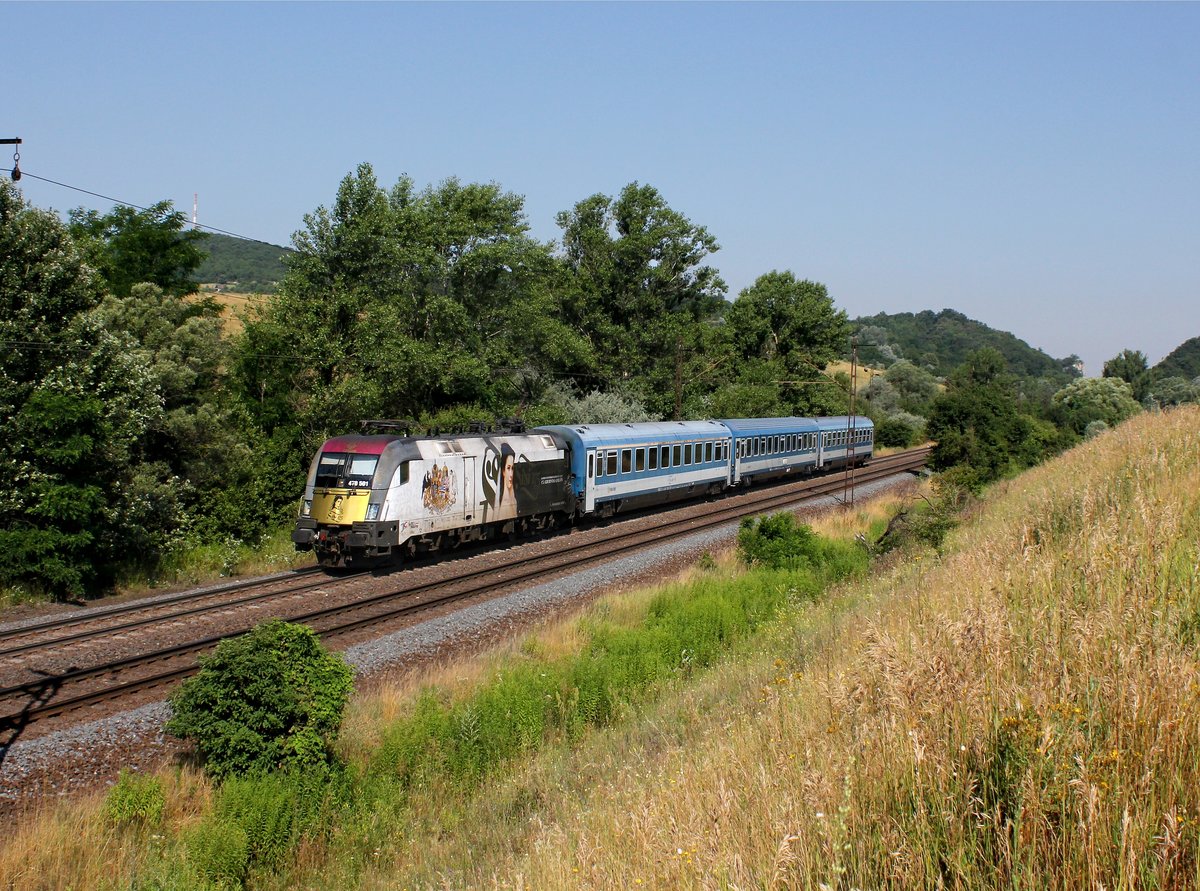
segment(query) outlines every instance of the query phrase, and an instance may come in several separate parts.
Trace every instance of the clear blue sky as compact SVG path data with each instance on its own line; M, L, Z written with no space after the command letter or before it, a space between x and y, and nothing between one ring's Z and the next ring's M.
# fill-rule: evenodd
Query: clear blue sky
M764 272L784 268L827 285L837 304L852 315L952 307L1058 356L1079 353L1091 374L1122 348L1142 349L1153 363L1200 329L1200 4L689 4L110 4L6 4L0 135L23 137L21 167L38 175L142 205L168 198L188 214L198 191L201 223L285 245L308 212L331 201L340 179L366 160L387 187L406 172L422 186L450 177L493 182L524 196L533 235L556 239L555 213L594 193L614 194L634 179L658 187L671 206L712 231L723 248L711 258L735 294ZM20 183L31 204L59 210L106 203L28 178Z

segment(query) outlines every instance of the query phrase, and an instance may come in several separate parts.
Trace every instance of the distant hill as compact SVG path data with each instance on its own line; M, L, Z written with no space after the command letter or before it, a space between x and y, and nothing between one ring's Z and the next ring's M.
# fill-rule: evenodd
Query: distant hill
M928 310L917 313L881 314L858 318L853 323L859 339L859 359L863 364L887 366L899 359L906 359L942 377L961 364L972 351L986 347L997 349L1005 358L1010 372L1020 377L1069 379L1079 375L1074 365L1078 358L1056 359L1009 333L993 329L954 310L944 309L937 313Z
M218 284L238 292L261 293L274 293L285 272L282 257L292 251L284 247L217 234L212 234L199 245L210 255L196 272L196 280L206 284Z
M1176 376L1192 380L1200 375L1200 337L1193 337L1180 345L1150 370L1153 376L1158 379Z

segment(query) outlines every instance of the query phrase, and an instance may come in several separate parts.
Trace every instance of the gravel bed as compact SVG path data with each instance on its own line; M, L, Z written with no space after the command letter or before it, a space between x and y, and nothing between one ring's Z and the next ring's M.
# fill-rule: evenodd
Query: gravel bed
M464 648L478 649L481 639L496 639L498 630L511 634L536 618L580 603L618 585L648 577L707 552L730 545L736 534L738 521L733 522L535 586L481 602L385 636L350 647L342 652L359 677L365 678L396 666L421 662ZM150 769L181 753L181 744L161 731L170 710L165 702L158 702L32 739L0 744L0 813L17 811L34 803L112 784L121 768ZM912 483L912 475L899 474L856 487L859 499ZM821 496L796 509L797 514L814 514L841 503L833 496Z
M140 594L106 598L93 605L45 609L39 609L34 615L18 620L0 622L0 632L14 631L38 625L49 620L83 617L94 618L124 607L134 602L147 606L176 597L185 591L198 595L219 593L226 590L239 588L249 581L266 582L288 578L297 574L294 569L258 577L234 578L191 589L174 587L170 590L150 595Z

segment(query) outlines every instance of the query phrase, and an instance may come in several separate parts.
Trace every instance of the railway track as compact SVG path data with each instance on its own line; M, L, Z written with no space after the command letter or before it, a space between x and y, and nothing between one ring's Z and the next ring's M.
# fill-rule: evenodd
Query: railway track
M839 473L731 495L694 509L662 514L662 523L631 533L619 521L578 535L556 537L553 552L531 557L518 548L499 566L474 567L471 560L440 564L442 573L401 572L381 577L366 573L334 579L308 570L265 581L249 581L161 599L141 609L133 604L0 633L0 676L11 680L0 689L0 733L13 736L46 719L170 686L198 670L198 657L227 637L236 636L269 616L310 625L326 640L335 640L368 627L391 627L435 608L486 596L612 559L615 555L684 537L752 515L781 509L808 499L845 490L847 474ZM98 658L90 665L75 665L88 653L125 636L146 634L169 627L179 640L165 646L134 645L134 652L121 658ZM929 449L919 449L880 458L852 473L859 484L923 467ZM193 630L198 618L232 612L243 617L234 627L208 634ZM78 628L79 622L96 620L100 623ZM314 609L310 600L319 596L322 604Z

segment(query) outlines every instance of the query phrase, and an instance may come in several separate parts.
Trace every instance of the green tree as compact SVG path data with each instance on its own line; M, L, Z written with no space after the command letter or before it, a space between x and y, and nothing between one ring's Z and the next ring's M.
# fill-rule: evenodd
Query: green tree
M1012 377L1007 374L1004 357L995 349L985 348L969 355L968 360L950 375L946 391L934 400L928 417L927 432L937 443L931 455L931 465L936 471L959 467L962 480L973 488L991 482L1027 463L1041 459L1039 455L1031 455L1023 447L1033 431L1032 420L1019 413Z
M321 207L305 217L305 229L295 234L284 281L261 317L248 323L237 374L250 406L268 433L280 425L298 424L309 444L330 429L343 429L371 416L413 417L463 403L493 406L520 397L519 376L586 364L586 344L562 322L561 289L556 287L558 268L549 246L528 237L522 199L491 184L464 184L452 179L421 191L405 176L389 191L380 188L369 164L343 179L331 208Z
M897 392L901 407L908 411L918 414L924 414L939 390L938 381L929 371L906 360L899 360L889 366L883 377Z
M806 280L798 280L792 272L772 271L757 278L753 285L743 290L725 316L738 354L745 359L780 359L788 374L803 374L814 370L821 371L844 352L850 331L850 325L845 312L836 309L824 285Z
M658 415L679 417L687 400L701 389L714 361L712 345L720 339L711 329L724 308L725 285L714 268L703 263L720 246L708 231L670 207L655 188L634 182L626 186L615 199L597 193L558 215L570 291L563 307L568 322L588 340L596 373L613 387L622 381L634 387L647 408Z
M26 207L17 190L0 182L0 335L6 348L0 352L0 464L0 584L27 585L61 595L80 595L109 582L123 559L145 547L158 528L155 518L168 509L170 496L149 475L140 473L143 436L161 419L163 403L156 379L142 357L135 355L93 314L103 290L85 255L56 215Z
M204 762L206 772L217 778L330 763L331 745L336 738L352 687L352 671L340 656L328 653L310 628L273 619L240 636L222 641L211 655L201 659L201 672L183 683L170 698L172 713L165 730L181 738L193 740Z
M1079 435L1083 435L1090 424L1095 421L1103 421L1107 426L1112 427L1142 410L1140 404L1133 398L1131 385L1118 377L1082 378L1074 381L1054 394L1053 402L1062 414L1064 422Z
M127 356L138 358L153 378L163 401L163 411L139 440L145 461L133 471L137 489L157 493L158 512L145 528L158 542L141 550L141 555L151 563L175 542L235 538L253 541L279 524L290 511L302 482L302 468L286 457L294 436L267 437L256 429L244 404L229 389L228 371L233 349L223 330L220 306L211 300L182 299L150 284L135 285L128 297L108 296L92 313L103 329L120 341Z
M170 201L162 201L143 211L120 204L102 216L98 211L78 208L70 212L70 233L88 252L91 263L96 267L111 293L119 297L129 296L135 284L154 283L170 295L181 296L192 293L199 287L193 275L207 256L201 246L208 235L194 229L187 229L185 215L173 209Z
M1166 406L1200 402L1200 376L1191 381L1181 376L1169 376L1155 380L1151 386L1149 396L1158 406Z
M1126 349L1103 364L1103 378L1117 378L1130 384L1133 398L1140 404L1148 394L1151 380L1146 355L1140 351Z

